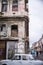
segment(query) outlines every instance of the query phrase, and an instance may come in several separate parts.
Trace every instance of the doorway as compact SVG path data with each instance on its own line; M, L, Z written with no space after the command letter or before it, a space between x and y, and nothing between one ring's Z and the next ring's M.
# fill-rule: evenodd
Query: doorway
M13 59L14 58L14 54L18 52L18 41L7 41L7 52L6 59Z
M2 60L6 58L6 46L5 41L0 41L0 60Z

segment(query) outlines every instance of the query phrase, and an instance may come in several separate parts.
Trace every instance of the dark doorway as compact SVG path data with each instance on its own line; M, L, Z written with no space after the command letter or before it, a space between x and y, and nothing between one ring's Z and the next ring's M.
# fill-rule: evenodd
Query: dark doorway
M0 41L0 60L7 58L6 57L6 46L5 41Z

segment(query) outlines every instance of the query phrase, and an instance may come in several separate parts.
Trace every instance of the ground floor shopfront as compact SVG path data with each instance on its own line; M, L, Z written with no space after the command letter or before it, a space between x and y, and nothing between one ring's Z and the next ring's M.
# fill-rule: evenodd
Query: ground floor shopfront
M23 53L25 53L25 44L22 42L18 42L18 40L0 40L0 60L5 59L13 59L14 58L14 54Z

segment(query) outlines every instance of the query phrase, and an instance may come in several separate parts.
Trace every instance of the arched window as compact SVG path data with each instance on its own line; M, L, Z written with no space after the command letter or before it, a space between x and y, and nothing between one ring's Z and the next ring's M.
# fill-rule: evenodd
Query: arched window
M7 10L7 3L8 5L7 0L2 0L2 12L6 12Z
M18 0L13 0L12 5L12 11L18 11Z

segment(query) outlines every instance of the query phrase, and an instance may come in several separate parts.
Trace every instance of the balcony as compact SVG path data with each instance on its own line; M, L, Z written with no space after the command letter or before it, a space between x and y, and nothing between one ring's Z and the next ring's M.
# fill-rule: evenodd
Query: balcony
M13 12L3 12L3 14L2 15L1 14L0 12L0 17L1 15L3 19L4 16L5 17L21 17L28 16L28 12L26 11L21 12L19 11L15 11L17 12L11 11Z
M23 17L24 16L28 16L28 14L25 10L24 12L18 12L14 13L14 11L12 15L14 16L18 16Z

